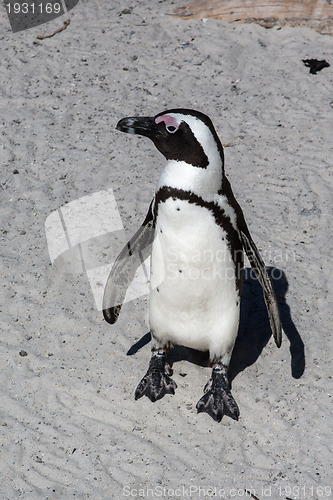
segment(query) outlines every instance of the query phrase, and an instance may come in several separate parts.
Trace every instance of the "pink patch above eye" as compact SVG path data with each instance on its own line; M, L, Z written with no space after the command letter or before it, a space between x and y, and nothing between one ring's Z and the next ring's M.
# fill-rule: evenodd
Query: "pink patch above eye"
M178 130L179 125L177 121L174 117L167 115L162 115L164 116L157 117L155 120L156 124L158 124L162 122L164 122L167 128L170 127L174 127L175 130L172 131L174 132Z

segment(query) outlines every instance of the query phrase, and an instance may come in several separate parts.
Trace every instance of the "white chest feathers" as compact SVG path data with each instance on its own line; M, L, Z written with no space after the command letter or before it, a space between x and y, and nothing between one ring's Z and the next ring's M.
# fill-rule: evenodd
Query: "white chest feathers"
M156 225L156 236L154 241L151 262L150 327L154 337L164 343L168 342L201 350L209 350L211 358L230 355L237 335L239 318L239 295L236 287L235 268L228 244L228 235L216 222L212 213L209 209L184 200L169 198L159 204Z

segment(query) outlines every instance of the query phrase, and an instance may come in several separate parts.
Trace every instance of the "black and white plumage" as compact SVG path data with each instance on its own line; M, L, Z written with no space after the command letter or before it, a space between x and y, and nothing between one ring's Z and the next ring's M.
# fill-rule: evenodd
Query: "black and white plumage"
M117 124L117 130L149 137L167 161L157 185L155 197L150 206L144 223L119 255L111 271L105 288L103 310L105 319L113 324L117 319L128 288L138 267L149 254L152 247L149 322L153 343L151 360L147 373L136 388L135 399L145 395L155 402L168 393L174 393L177 384L170 378L172 371L166 360L167 351L174 345L181 345L203 351L208 351L212 365L212 375L197 406L198 412L206 412L219 422L225 414L238 421L239 409L231 394L227 371L238 330L243 271L243 248L263 289L270 323L277 346L281 346L281 327L278 308L274 292L263 261L250 235L242 211L233 194L230 184L225 175L223 148L210 119L196 110L176 109L160 113L154 117L124 118Z

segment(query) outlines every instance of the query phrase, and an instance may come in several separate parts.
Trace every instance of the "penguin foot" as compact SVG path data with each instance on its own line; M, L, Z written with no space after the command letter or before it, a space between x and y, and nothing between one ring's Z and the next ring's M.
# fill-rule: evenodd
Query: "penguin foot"
M240 413L238 406L231 393L227 375L227 368L223 365L217 364L213 366L212 377L206 385L204 390L205 394L198 402L196 406L198 413L205 412L209 414L215 421L220 422L224 414L237 421Z
M176 383L170 378L173 372L170 366L166 361L165 352L156 351L153 354L146 374L139 383L135 392L135 401L145 395L153 402L154 402L162 398L167 394L174 394L177 387Z

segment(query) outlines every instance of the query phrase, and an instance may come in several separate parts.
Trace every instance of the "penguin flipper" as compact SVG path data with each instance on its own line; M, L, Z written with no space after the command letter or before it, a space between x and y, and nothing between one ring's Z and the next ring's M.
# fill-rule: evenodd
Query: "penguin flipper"
M278 306L274 290L263 260L255 244L252 239L244 217L243 211L234 196L228 179L224 176L223 181L224 190L227 196L229 202L234 209L237 216L237 224L240 234L243 246L251 265L262 288L271 328L277 348L281 346L282 338L282 330Z
M151 253L151 247L154 237L152 200L147 215L143 223L139 229L121 251L115 261L106 282L103 299L103 315L105 320L110 324L114 324L117 320L126 295L127 290L133 279L137 269Z
M263 290L264 299L268 314L270 324L277 347L281 347L282 337L282 330L278 306L271 280L268 274L263 260L256 246L251 237L247 227L245 227L244 230L240 229L242 243L250 263Z

